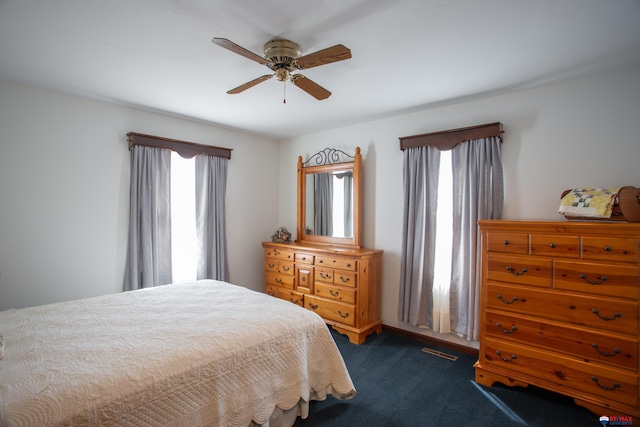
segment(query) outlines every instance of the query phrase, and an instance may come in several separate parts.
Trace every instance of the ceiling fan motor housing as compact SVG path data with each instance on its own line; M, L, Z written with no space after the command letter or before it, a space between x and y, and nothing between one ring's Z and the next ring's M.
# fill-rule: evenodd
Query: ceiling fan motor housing
M276 72L276 78L281 81L286 80L289 76L289 72L294 70L294 61L301 56L302 52L301 48L297 43L284 39L275 39L268 42L264 45L264 56L270 63L269 67Z

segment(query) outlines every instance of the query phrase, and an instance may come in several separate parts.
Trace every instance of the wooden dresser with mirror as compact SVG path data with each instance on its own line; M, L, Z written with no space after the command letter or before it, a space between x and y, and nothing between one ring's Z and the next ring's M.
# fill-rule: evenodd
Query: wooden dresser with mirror
M368 335L381 332L380 312L382 251L361 247L362 205L362 160L360 150L357 146L353 157L340 150L328 148L315 154L305 161L299 156L297 168L298 179L297 200L297 239L294 243L282 242L263 242L264 256L264 275L265 293L292 302L317 313L338 332L347 335L351 343L362 344Z

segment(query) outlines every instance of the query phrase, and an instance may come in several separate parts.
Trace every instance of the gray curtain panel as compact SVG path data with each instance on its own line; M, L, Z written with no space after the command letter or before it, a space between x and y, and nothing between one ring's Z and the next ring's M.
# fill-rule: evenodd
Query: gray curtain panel
M479 309L480 299L481 264L480 255L480 234L477 222L482 219L501 219L504 195L503 173L500 149L501 140L498 136L469 141L457 145L452 150L453 188L453 216L452 269L450 299L451 331L470 340L478 340L481 326Z
M171 234L170 179L171 150L135 145L131 149L130 192L130 212L128 254L125 275L124 290L132 290L172 283L171 258Z
M218 157L201 154L195 157L196 181L196 230L198 246L197 279L211 279L229 281L229 268L228 270L225 205L228 158Z
M440 151L433 147L424 146L404 150L403 171L404 204L401 261L401 271L398 315L400 320L415 326L424 326L433 327L433 299L432 294L435 252L437 194L439 175Z
M333 173L319 173L314 175L314 207L315 213L314 226L317 235L326 236L333 236Z

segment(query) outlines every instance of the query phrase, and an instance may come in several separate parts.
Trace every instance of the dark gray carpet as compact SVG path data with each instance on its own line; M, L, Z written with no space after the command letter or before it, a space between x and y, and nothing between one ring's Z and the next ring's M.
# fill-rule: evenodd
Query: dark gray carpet
M350 343L346 337L331 331L342 354L358 393L352 400L341 401L331 397L322 402L311 402L309 419L298 420L294 426L351 426L386 427L399 426L574 426L578 427L602 426L597 415L575 404L572 399L534 387L518 387L512 388L500 385L489 388L475 384L473 364L476 357L416 341L387 332L368 337L364 344L357 346ZM455 362L423 352L425 346L459 357Z

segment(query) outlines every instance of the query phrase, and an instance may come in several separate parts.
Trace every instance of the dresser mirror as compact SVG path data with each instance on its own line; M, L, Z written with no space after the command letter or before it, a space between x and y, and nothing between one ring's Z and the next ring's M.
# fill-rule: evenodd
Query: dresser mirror
M361 247L361 198L362 192L360 147L356 147L353 157L340 150L327 148L311 156L304 162L301 155L298 159L298 215L297 234L298 242L309 242L357 248Z

